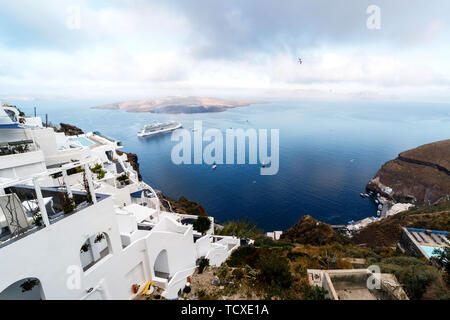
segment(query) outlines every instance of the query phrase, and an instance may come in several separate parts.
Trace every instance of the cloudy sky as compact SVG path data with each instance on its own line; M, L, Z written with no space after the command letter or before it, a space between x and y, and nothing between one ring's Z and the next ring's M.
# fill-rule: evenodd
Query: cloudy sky
M345 0L339 1L327 0L228 0L224 1L206 0L84 0L0 0L0 99L75 98L128 99L174 95L203 95L223 97L294 99L382 99L426 101L447 101L450 96L450 28L449 24L450 0ZM377 5L380 9L381 29L367 29L368 5ZM298 64L298 57L302 58L303 64Z

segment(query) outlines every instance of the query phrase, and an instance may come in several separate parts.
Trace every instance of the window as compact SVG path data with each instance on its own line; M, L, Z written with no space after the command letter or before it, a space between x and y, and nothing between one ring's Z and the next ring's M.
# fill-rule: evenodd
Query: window
M80 258L83 270L86 271L102 259L107 256L111 253L110 247L110 243L109 238L107 234L103 232L90 236L83 244L80 249Z

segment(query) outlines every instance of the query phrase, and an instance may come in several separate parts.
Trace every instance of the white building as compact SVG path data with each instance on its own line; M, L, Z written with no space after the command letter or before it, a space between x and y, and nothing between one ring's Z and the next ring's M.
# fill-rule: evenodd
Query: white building
M2 107L0 111L0 238L0 299L133 299L151 281L153 285L163 289L163 297L170 299L177 298L187 282L187 277L193 274L199 257L207 257L212 265L219 266L240 244L240 240L234 237L214 236L212 228L204 236L193 230L192 224L181 223L192 216L162 211L158 197L151 187L138 179L138 175L127 161L127 155L117 153L118 143L98 133L91 133L75 137L68 137L49 128L44 128L38 118L21 118L13 107ZM75 206L71 212L68 206L72 198ZM102 170L92 172L95 165Z

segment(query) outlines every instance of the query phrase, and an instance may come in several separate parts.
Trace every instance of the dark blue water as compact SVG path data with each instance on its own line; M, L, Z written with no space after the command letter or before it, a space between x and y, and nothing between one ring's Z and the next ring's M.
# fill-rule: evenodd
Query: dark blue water
M172 115L141 113L127 113L122 111L89 109L89 107L110 102L106 101L75 102L59 101L34 101L25 103L16 102L26 113L32 113L32 106L38 106L38 114L48 113L50 122L67 122L80 127L85 131L97 130L122 141L125 151L138 154L144 180L169 196L176 198L183 196L199 203L220 222L249 216L264 230L287 229L303 215L308 214L326 223L337 224L374 215L376 211L375 205L368 199L362 199L359 195L384 162L396 157L399 152L430 142L450 138L450 104L384 103L275 102L217 113L184 115ZM218 128L224 131L228 128L280 128L280 165L278 175L261 177L259 165L219 165L214 172L209 165L174 165L171 160L171 150L174 145L169 134L142 140L135 135L145 123L173 120L182 121L185 128L192 129L194 120L203 120L203 128Z

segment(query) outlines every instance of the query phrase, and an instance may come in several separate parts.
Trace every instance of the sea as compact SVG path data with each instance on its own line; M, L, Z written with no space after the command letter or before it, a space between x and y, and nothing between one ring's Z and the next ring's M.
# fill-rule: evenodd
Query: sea
M30 101L8 101L29 115L33 115L35 106L38 115L54 124L69 123L79 127L86 132L97 131L121 141L124 151L138 154L142 178L154 188L173 198L185 197L200 204L220 223L247 218L265 231L286 230L303 216L308 214L321 221L332 224L344 224L352 220L358 220L376 214L376 206L370 198L360 198L360 193L365 191L365 186L385 162L394 158L401 152L426 143L450 138L450 104L438 103L355 101L348 102L288 101L272 101L215 113L178 114L129 113L119 110L91 109L95 106L110 103L115 101L55 100L34 100ZM154 122L180 121L190 133L195 120L202 120L203 129L214 128L226 133L226 129L279 129L279 169L277 175L260 175L261 164L218 164L215 170L208 164L175 164L171 157L172 150L178 142L172 141L170 133L148 138L137 138L137 133L143 126Z

